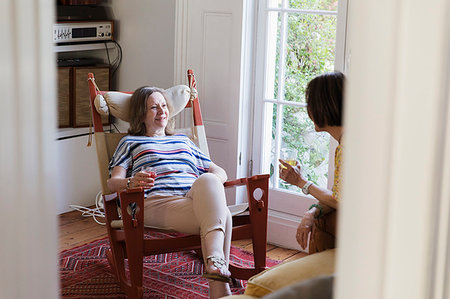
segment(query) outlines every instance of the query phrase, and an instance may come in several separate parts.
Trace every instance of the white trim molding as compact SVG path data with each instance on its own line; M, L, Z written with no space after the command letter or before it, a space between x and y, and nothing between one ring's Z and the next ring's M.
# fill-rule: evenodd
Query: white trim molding
M187 82L186 76L187 68L187 43L188 21L188 0L176 0L175 23L175 30L174 65L174 80L173 85L186 84Z
M53 43L51 37L55 0L2 0L0 4L0 23L2 42L0 49L0 63L2 67L0 82L2 93L2 116L0 120L0 135L3 139L0 143L0 189L2 193L0 203L2 214L0 218L0 234L2 238L0 249L0 270L0 298L58 298L57 234L55 181L56 91L56 59L53 53Z
M175 23L175 32L174 36L175 40L174 55L174 78L173 85L187 84L187 54L188 16L188 0L176 0ZM183 112L178 114L175 118L175 124L177 128L187 127L190 123L189 113Z
M448 100L450 45L450 2L446 0L415 1L389 0L349 1L349 40L347 53L352 54L346 90L344 172L342 204L339 211L337 277L334 298L396 299L449 298L449 253L450 245L448 241L449 191L449 122L450 115Z
M445 115L443 121L442 137L440 139L438 149L438 155L441 159L436 166L441 175L441 179L436 181L437 196L436 205L435 231L434 238L432 242L435 246L433 251L432 272L430 276L430 287L433 291L432 295L434 295L433 299L450 298L450 205L450 167L447 166L450 165L450 37L449 35L447 61L443 64L447 66L447 74L443 78L443 84L448 86L445 94L443 92L443 98L448 100L442 102L442 110Z
M174 36L175 40L174 55L174 77L173 86L183 84L187 85L187 46L188 24L188 0L176 0L175 15L175 31ZM184 111L184 112L178 114L175 118L175 126L178 128L186 127L190 125L190 121L189 114Z
M304 251L306 250L302 249L296 241L296 234L298 225L301 221L301 217L300 217L285 213L276 211L269 209L268 218L268 243L290 249Z

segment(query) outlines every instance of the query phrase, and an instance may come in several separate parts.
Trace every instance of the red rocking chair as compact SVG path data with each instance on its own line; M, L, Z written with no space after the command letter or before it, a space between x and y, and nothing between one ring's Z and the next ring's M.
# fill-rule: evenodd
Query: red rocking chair
M131 298L143 298L143 256L180 251L195 250L199 253L200 247L200 235L192 235L172 238L154 239L145 239L143 218L144 208L138 209L136 213L129 213L126 208L134 203L139 207L144 207L144 190L140 188L124 190L118 193L111 193L108 189L106 182L109 176L108 165L118 143L125 134L104 132L101 116L95 107L95 100L98 94L106 96L107 91L100 91L96 85L94 76L91 72L88 76L88 81L95 140L101 179L107 230L110 243L110 248L107 253L109 263L123 291ZM248 212L233 217L233 223L232 240L251 239L253 243L254 268L242 268L230 264L230 270L232 278L248 280L252 276L266 269L267 214L268 210L268 187L269 175L265 174L225 182L225 188L246 185L248 200ZM194 76L192 71L188 69L188 80L191 91L191 97L186 107L192 108L194 128L197 138L196 142L203 151L206 141L198 97L196 93ZM116 199L120 198L121 215L119 215ZM126 275L126 260L128 260L129 275Z

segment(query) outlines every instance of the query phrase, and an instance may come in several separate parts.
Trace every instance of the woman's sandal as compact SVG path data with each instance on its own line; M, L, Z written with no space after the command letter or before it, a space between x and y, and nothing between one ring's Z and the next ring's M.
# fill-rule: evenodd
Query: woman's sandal
M216 273L203 273L202 277L214 280L225 282L230 282L231 278L228 276L223 275ZM220 270L221 269L226 266L226 262L223 258L211 255L206 258L206 263L208 263L208 259L212 261L214 266L215 267Z

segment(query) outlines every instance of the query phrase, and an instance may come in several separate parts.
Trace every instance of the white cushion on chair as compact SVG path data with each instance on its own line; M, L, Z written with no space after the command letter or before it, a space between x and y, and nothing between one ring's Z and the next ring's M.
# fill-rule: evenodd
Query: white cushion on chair
M175 116L183 110L187 104L190 98L191 91L189 87L185 85L179 85L171 87L165 90L166 98L167 96L168 101L170 101L173 107L172 115L170 115L170 119L171 118Z
M228 206L228 210L229 209L232 216L235 216L243 213L247 211L249 207L249 205L248 203L244 203L242 204L232 205Z
M120 92L106 92L103 96L107 107L109 108L109 113L118 118L124 121L129 122L129 103L131 98L131 94L124 93ZM97 112L100 107L96 106Z
M93 102L99 114L107 116L111 113L114 116L124 121L129 122L129 102L132 94L120 92L111 91L106 93L102 96L98 94ZM185 85L178 85L164 90L166 98L173 105L173 111L169 118L173 117L183 110L190 98L190 88Z

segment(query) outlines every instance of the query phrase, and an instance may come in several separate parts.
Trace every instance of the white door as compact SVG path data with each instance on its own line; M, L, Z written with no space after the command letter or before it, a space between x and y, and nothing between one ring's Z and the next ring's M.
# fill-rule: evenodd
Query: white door
M185 32L186 58L185 67L193 70L196 78L199 97L211 158L214 162L225 169L230 180L236 178L239 150L238 152L240 84L242 20L242 0L190 0L185 2L184 6L187 30ZM234 191L227 190L227 199L233 198Z

